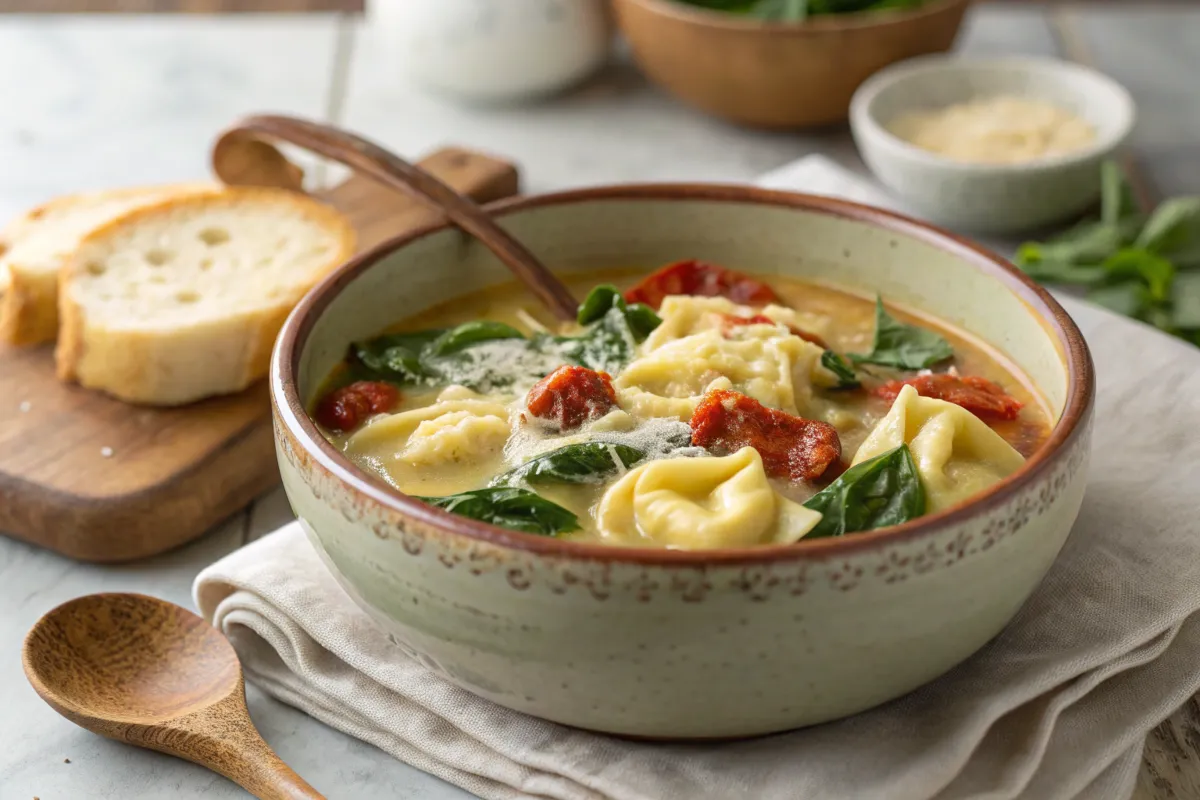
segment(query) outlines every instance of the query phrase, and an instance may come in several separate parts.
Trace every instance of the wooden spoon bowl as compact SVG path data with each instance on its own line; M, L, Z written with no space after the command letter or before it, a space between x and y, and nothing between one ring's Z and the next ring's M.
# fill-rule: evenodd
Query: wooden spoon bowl
M71 600L46 614L27 634L22 654L25 673L38 694L60 714L86 729L103 736L190 760L224 775L260 798L322 798L274 754L255 729L245 704L243 675L235 651L221 634L196 615L174 604L138 594L95 594Z

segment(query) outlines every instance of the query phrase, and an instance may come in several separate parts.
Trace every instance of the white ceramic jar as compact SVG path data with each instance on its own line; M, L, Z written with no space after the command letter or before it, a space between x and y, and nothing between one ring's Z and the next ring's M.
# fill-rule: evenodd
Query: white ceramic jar
M606 0L384 0L388 25L394 25L406 72L427 87L476 102L512 102L544 96L577 83L595 71L608 57L612 34Z

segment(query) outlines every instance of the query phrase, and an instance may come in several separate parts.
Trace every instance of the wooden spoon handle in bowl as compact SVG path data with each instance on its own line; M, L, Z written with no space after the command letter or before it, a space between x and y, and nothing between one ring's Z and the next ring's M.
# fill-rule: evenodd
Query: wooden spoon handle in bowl
M231 172L256 160L260 180L269 184L299 190L301 176L277 152L262 142L263 138L290 143L342 164L386 186L410 193L438 208L457 226L483 243L561 320L574 320L578 303L567 288L525 247L501 227L480 207L431 175L385 149L356 135L331 126L286 116L260 115L245 118L221 135L213 150L213 165L217 175L228 182L236 182Z

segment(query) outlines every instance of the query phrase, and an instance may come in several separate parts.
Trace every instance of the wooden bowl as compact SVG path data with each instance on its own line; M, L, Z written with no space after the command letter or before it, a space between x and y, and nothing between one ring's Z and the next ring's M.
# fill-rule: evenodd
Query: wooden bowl
M1050 439L1022 468L965 504L886 529L783 545L688 551L625 547L561 540L490 526L421 503L354 465L318 431L305 410L350 344L413 314L512 278L486 247L444 223L389 241L342 267L300 302L277 341L270 381L281 473L292 507L333 574L400 651L475 694L524 713L591 730L658 738L738 737L785 730L855 713L910 691L962 661L1005 627L1051 566L1084 498L1094 387L1090 357L1078 329L1052 297L998 257L912 219L836 200L738 186L630 184L523 198L490 207L501 223L565 278L607 267L652 267L687 256L750 271L820 281L868 294L874 291L953 323L997 348L1039 387L1056 423Z
M736 123L765 128L800 128L840 122L846 120L852 96L861 83L883 67L910 57L951 49L970 0L932 0L911 11L884 11L821 17L799 24L769 24L726 13L706 10L670 0L613 0L618 23L631 45L636 61L652 81L695 108Z

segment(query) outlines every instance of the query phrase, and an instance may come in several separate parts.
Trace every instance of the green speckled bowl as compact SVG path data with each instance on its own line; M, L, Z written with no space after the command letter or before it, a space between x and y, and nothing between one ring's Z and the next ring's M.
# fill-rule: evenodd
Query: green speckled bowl
M644 737L679 738L737 737L781 731L855 713L910 691L958 664L1000 631L1046 573L1067 535L1082 500L1094 387L1091 360L1078 329L1054 300L997 257L921 223L874 209L827 199L734 186L614 186L521 199L494 206L498 219L541 257L563 273L701 257L747 271L803 277L868 290L926 310L998 346L1038 384L1058 419L1050 440L1022 469L964 506L885 530L783 546L686 552L611 547L532 536L463 519L413 501L355 467L323 439L304 407L351 341L460 294L509 280L508 273L480 244L442 224L393 240L347 264L307 296L290 317L277 344L270 378L280 467L288 497L311 539L346 590L415 658L438 674L503 706L581 728Z

